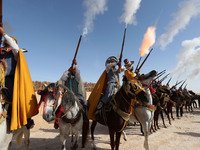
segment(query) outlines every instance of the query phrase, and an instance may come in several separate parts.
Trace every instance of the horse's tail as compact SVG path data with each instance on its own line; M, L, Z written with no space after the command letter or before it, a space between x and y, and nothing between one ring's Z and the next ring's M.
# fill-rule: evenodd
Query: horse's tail
M82 133L82 148L85 148L86 144L88 141L89 126L89 120L86 115L86 114L83 113L83 118Z

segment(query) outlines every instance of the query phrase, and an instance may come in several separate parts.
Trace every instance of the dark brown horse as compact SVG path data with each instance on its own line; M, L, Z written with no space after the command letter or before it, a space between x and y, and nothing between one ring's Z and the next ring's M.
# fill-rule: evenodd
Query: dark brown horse
M161 86L160 84L159 89L158 87L156 93L159 98L159 100L157 104L156 103L157 108L156 106L156 111L154 113L154 128L155 130L160 129L158 123L158 119L160 114L161 116L161 118L164 126L166 129L165 120L164 122L163 110L167 116L167 117L169 121L170 126L171 124L171 122L168 111L167 110L167 103L168 103L170 99L169 96L169 92L170 92L167 86Z
M179 120L180 115L182 118L183 114L183 106L184 102L183 104L184 98L184 96L181 90L182 89L178 89L178 90L174 88L172 88L171 87L170 92L171 90L170 99L176 103L176 115Z
M114 149L118 150L119 148L121 134L123 130L126 126L130 116L131 99L137 98L139 100L143 103L148 102L146 94L144 90L140 84L135 80L131 81L126 81L109 103L104 107L101 110L96 117L96 120L92 122L91 129L91 136L94 143L94 130L97 123L108 126L110 138L111 149L114 150Z

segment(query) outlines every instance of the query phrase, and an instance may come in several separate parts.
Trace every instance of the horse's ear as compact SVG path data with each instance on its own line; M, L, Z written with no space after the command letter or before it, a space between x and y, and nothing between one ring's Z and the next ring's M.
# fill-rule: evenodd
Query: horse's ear
M42 90L38 90L37 93L39 95L41 95Z
M65 93L66 89L62 86L59 86L59 90L61 93Z
M48 85L45 83L43 83L43 86L46 88Z

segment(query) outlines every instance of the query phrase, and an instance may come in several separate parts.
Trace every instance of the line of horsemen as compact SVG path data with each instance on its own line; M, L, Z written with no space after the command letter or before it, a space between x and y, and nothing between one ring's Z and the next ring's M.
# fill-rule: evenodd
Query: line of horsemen
M195 105L197 107L196 101L195 100L200 98L198 95L191 90L187 90L186 87L182 88L184 83L178 88L176 86L182 82L177 83L170 88L169 85L170 79L166 85L162 85L162 81L168 76L166 76L160 80L153 79L150 85L141 84L142 87L146 87L150 88L151 94L153 99L153 103L154 107L153 107L152 111L154 111L154 128L152 125L151 131L154 131L159 128L158 123L158 118L160 114L163 121L164 128L166 127L163 115L163 111L165 112L169 120L170 125L171 121L169 115L171 112L171 117L174 121L174 118L172 112L172 107L175 106L176 108L176 116L178 119L183 116L183 107L184 105L187 111L193 111L192 107ZM139 74L137 70L133 72L134 67L133 66L134 61L130 61L127 59L124 60L124 65L123 67L115 56L112 56L107 59L105 64L106 68L105 71L106 73L106 85L103 90L97 92L101 92L101 96L96 107L95 111L93 112L95 115L95 119L98 119L98 115L101 115L101 110L104 106L109 105L109 102L119 89L120 87L119 74L124 71L123 82L128 79L129 80L136 80L141 81L148 77L143 74ZM77 97L80 101L84 108L84 112L88 113L88 103L86 99L86 93L83 82L80 75L80 71L76 61L76 59L74 59L72 64L75 64L75 68L71 66L67 71L65 71L60 79L56 84L59 85L63 85L69 88ZM63 109L61 105L56 109L55 116L56 114L55 120L54 127L56 130L59 126L59 119L63 114ZM164 71L157 73L154 69L152 74L156 77L160 75L165 73ZM133 99L135 105L139 104L145 106L145 103Z
M158 127L158 117L160 113L163 121L164 127L166 127L164 122L163 111L165 112L169 120L170 125L171 123L169 113L171 113L171 118L174 120L172 113L172 107L175 106L176 108L176 114L177 118L182 117L183 113L183 107L184 105L187 111L192 111L192 104L196 104L194 105L197 106L195 100L200 98L197 94L190 90L183 88L183 83L177 90L177 85L182 82L177 83L170 88L169 83L170 79L166 85L162 85L162 80L153 80L149 86L144 84L141 86L150 88L151 93L153 100L154 109L151 111L154 111L154 125L151 129L155 131ZM102 96L101 97L94 113L97 120L100 111L103 106L107 105L112 98L115 93L119 90L120 86L119 75L121 72L125 72L124 77L123 75L123 80L132 80L132 79L140 81L144 80L144 74L140 74L136 69L134 74L133 69L134 69L133 65L134 61L130 61L127 59L124 60L124 65L123 67L115 56L112 56L107 59L105 64L106 68L106 87L104 91L100 91ZM69 88L77 97L80 101L84 108L84 112L88 113L88 103L86 99L86 93L84 85L80 75L80 71L76 61L76 59L74 59L72 64L76 66L71 66L68 70L63 73L62 77L58 80L56 84L58 85L60 84ZM54 128L58 130L59 124L59 119L57 119L63 115L63 109L61 105L56 109L55 115L55 119ZM157 73L157 77L159 74L155 70L153 74ZM42 91L38 91L38 94L42 94Z
M133 67L134 61L124 60L124 67L121 63L115 56L110 56L105 63L105 69L96 84L87 101L86 98L86 93L84 85L80 75L80 71L75 58L73 59L71 67L66 71L65 71L61 77L56 83L51 83L58 87L62 85L63 89L69 89L75 96L82 108L83 116L88 119L97 120L104 114L102 112L106 106L107 109L113 107L112 102L114 97L121 87L119 76L120 73L124 72L122 83L122 87L127 81L134 81L134 84L130 88L129 92L133 91L132 94L141 93L141 91L145 91L146 88L151 89L149 94L153 99L153 103L149 105L144 101L137 99L132 99L130 110L130 114L134 116L134 112L133 108L137 106L142 106L147 108L154 112L154 126L151 128L154 132L158 127L158 118L160 113L165 127L166 127L163 116L163 111L166 113L170 124L172 124L168 113L171 113L171 118L174 119L172 113L172 107L176 106L176 114L177 118L183 116L183 107L184 105L187 111L192 111L192 104L196 104L195 101L197 98L200 103L200 96L190 90L186 90L186 86L183 88L184 81L178 89L176 86L182 82L177 83L170 88L169 85L170 79L166 85L162 85L162 82L167 76L160 80L156 80L165 72L156 73L158 72L154 70L146 74L140 74L139 70L136 66L135 72ZM9 99L13 99L16 95L20 97L18 90L18 83L16 79L16 86L14 86L16 75L16 68L20 66L21 58L22 52L18 47L16 38L6 34L4 29L0 27L0 33L5 37L4 46L1 50L1 61L0 65L1 83L1 97L0 101L8 103ZM57 100L52 104L54 111L54 115L53 119L55 119L54 128L58 130L61 118L66 115L63 108L62 101L65 98L67 90L60 90L57 98L55 91L49 85L43 90L39 90L38 92L41 96L40 104L39 102L38 106L35 98L32 104L30 103L33 97L31 96L29 101L24 103L30 107L23 107L25 115L22 121L14 123L11 129L12 122L12 115L16 115L13 110L13 101L9 101L9 105L4 105L4 111L0 113L0 124L7 118L8 132L10 130L15 130L20 128L25 124L28 130L34 126L34 122L31 117L38 114L39 108L41 103L46 97L49 92L53 93L53 97ZM75 123L79 118L77 117L73 119L67 119L63 121L71 123ZM150 76L152 79L150 83L146 84L143 81L149 78ZM118 114L127 121L129 116L123 116L124 112ZM28 75L24 73L25 81L27 81ZM31 93L22 92L26 95ZM15 90L17 94L12 94ZM21 100L17 96L16 100ZM125 128L125 122L124 124L122 130ZM22 110L17 110L18 112L22 112ZM35 92L27 87L30 91ZM23 101L27 101L25 97ZM107 121L104 119L105 125ZM49 120L46 117L45 121ZM28 113L30 109L31 113ZM34 110L30 108L35 108Z

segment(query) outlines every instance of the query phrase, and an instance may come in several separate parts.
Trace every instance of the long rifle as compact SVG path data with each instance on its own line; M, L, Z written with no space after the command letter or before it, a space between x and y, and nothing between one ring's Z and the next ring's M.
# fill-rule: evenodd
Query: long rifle
M165 76L159 81L160 83L164 81L170 73L169 73Z
M183 80L179 82L178 83L178 79L175 85L171 87L171 90L174 86L175 87L182 82L183 82Z
M155 76L159 76L161 74L165 73L166 70L164 70L160 72Z
M184 88L185 90L187 85L187 83Z
M141 68L149 56L153 49L154 48L152 48L144 60L140 66L137 70L137 72L139 72Z
M166 73L164 72L163 72L157 76L154 80L158 79L160 77L164 74Z
M169 86L170 80L171 82L172 76L167 83L166 85Z
M119 62L121 62L123 52L124 44L125 40L126 32L127 27L125 27L123 39L121 51L120 55Z
M182 85L178 88L181 89L183 85L186 81L186 80L181 84Z
M138 67L140 63L142 57L140 57L140 58L137 65L135 69L135 73L137 69L138 71Z
M80 36L76 50L72 63L71 68L73 67L74 61L76 58L77 54L80 44L82 37L82 35L80 35Z
M2 0L0 0L0 27L3 27L3 23L2 19L3 15L2 12ZM2 39L2 35L0 35L0 45L1 47Z

